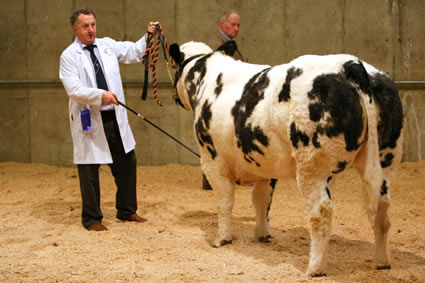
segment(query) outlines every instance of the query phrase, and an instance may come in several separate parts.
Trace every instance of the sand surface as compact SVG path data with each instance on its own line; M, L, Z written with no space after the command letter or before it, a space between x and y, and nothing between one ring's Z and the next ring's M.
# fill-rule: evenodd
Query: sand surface
M217 217L214 192L201 190L201 173L199 167L176 165L138 167L138 192L139 214L148 219L147 223L128 223L115 220L115 186L108 166L101 166L101 182L103 222L110 230L103 232L88 232L82 226L80 220L81 202L76 168L9 162L2 162L0 169L0 282L7 282L260 282L425 282L425 162L402 163L397 171L390 189L392 200L392 225L390 236L393 269L378 271L372 268L373 250L373 233L361 205L360 179L352 168L338 176L334 190L334 202L333 235L330 242L327 277L309 278L305 276L309 255L309 241L304 203L294 181L278 181L270 214L272 243L268 244L253 242L255 215L250 199L250 187L237 187L233 215L233 244L218 248L212 248L211 244L217 230Z

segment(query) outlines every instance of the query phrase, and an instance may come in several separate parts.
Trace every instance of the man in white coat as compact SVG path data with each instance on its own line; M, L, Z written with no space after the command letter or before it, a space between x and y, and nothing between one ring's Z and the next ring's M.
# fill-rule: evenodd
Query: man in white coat
M116 200L117 218L124 221L144 222L146 220L137 214L136 176L137 164L135 152L135 140L129 125L126 109L118 105L117 101L125 103L123 88L119 68L119 63L140 63L146 48L146 35L136 42L119 42L109 38L96 38L96 17L94 11L89 8L77 8L72 12L71 19L72 28L76 36L75 41L61 54L59 76L69 97L69 116L73 142L74 162L78 168L82 201L82 223L85 228L91 231L102 231L107 229L102 223L103 215L100 208L99 168L101 164L108 164L114 177L117 187ZM146 31L156 35L155 25L159 22L150 22Z

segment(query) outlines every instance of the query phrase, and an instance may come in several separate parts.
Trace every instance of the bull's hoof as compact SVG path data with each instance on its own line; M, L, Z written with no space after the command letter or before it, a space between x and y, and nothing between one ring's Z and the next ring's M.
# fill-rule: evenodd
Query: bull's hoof
M391 269L391 265L389 264L387 265L378 265L376 266L376 270L386 270Z
M325 277L328 275L324 272L315 272L307 274L311 277Z
M272 236L270 235L265 236L259 237L258 241L264 243L270 243L272 238Z
M224 239L220 241L215 241L217 242L213 243L213 247L216 248L220 247L225 245L232 244L232 240L226 240Z
M307 271L307 275L311 277L326 277L327 275L326 273L325 268L315 268L315 271L313 271L313 269L309 267Z

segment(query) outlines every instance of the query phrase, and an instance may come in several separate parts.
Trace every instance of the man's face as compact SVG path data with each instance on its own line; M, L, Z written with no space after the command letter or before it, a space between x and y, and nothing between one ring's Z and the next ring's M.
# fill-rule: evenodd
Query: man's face
M95 17L91 14L87 15L81 13L78 17L76 22L72 28L80 42L86 45L89 45L94 43L96 36L96 21Z
M236 14L231 14L228 19L229 20L224 20L220 22L220 28L229 38L233 39L237 37L239 29L240 23L240 16Z

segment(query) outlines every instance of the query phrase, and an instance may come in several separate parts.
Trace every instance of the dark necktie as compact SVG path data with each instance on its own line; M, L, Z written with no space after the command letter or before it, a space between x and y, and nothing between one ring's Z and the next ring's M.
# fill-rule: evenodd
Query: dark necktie
M95 72L96 76L97 85L99 89L109 90L108 89L108 88L104 74L101 67L100 63L97 58L94 52L94 47L95 49L96 45L90 45L83 47L88 50L89 50L92 62L93 62Z

